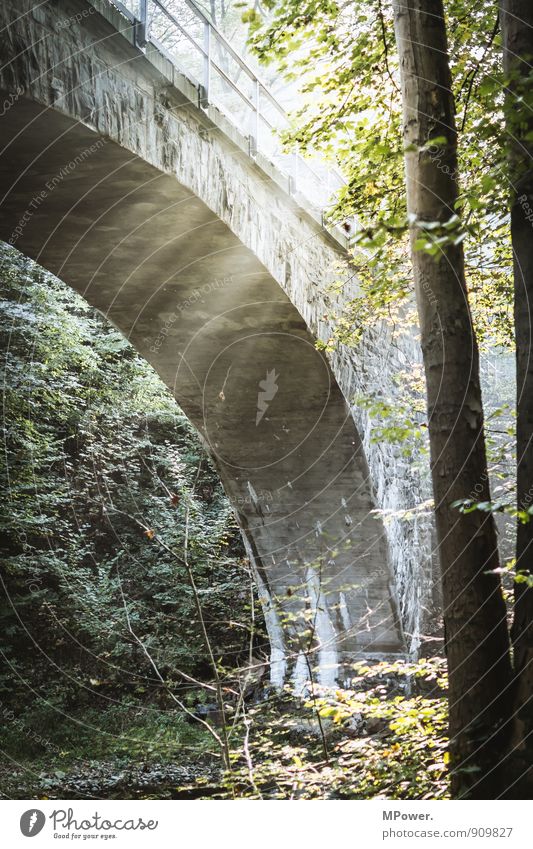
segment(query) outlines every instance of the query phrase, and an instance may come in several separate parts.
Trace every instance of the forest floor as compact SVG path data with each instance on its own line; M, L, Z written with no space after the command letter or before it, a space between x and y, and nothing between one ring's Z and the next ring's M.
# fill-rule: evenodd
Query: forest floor
M371 667L359 666L351 689L326 689L315 686L302 700L288 694L271 694L246 707L246 715L235 722L228 718L232 765L231 773L222 771L220 751L213 751L211 736L194 726L190 740L173 745L171 734L159 740L137 740L137 746L124 745L124 740L133 740L131 733L90 749L86 744L78 753L75 746L36 759L29 756L17 757L15 752L0 762L0 789L4 798L63 798L198 799L202 798L329 799L435 799L448 797L445 682L442 660L425 660L415 664L378 664Z

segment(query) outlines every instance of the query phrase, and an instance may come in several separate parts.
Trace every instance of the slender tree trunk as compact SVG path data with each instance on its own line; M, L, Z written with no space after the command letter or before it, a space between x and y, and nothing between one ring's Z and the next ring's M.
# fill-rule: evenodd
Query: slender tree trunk
M431 466L443 593L446 646L449 673L450 739L453 796L464 798L495 798L502 789L499 763L511 678L509 638L499 576L494 571L498 566L497 537L492 513L460 513L453 503L461 499L486 500L490 498L484 437L478 351L467 298L462 245L451 241L459 233L453 226L457 197L457 137L442 0L404 0L393 3L403 99L406 179L412 257L427 389ZM434 257L418 247L417 240L449 235Z
M533 506L533 348L532 343L533 285L533 76L533 3L529 0L502 0L500 10L503 44L504 71L507 77L506 100L511 199L511 229L513 252L517 387L517 507L526 511ZM512 631L516 685L507 791L509 798L533 798L533 590L524 583L516 583L515 588L515 605ZM533 515L529 522L519 522L517 530L516 570L533 574Z

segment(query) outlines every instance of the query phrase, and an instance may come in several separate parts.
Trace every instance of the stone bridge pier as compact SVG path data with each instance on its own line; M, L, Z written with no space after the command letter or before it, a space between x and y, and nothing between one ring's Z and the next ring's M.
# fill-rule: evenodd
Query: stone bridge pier
M0 191L0 236L62 279L100 310L156 369L202 437L237 514L260 591L272 647L272 679L276 684L307 679L310 663L321 683L334 683L352 659L404 651L387 535L379 516L361 437L328 359L316 348L316 332L308 315L318 287L331 280L343 249L291 195L271 164L248 158L246 142L217 114L199 109L194 89L162 56L135 48L129 26L108 3L68 0L39 4L5 1L0 11L3 33L0 102L9 103L1 118ZM57 29L57 22L71 18L73 25ZM74 16L90 9L81 24Z

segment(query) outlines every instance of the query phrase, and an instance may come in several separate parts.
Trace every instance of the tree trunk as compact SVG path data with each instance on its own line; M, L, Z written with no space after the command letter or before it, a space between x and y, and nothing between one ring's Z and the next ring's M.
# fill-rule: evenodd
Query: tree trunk
M533 504L533 371L532 348L533 282L533 135L533 109L532 74L533 64L533 6L530 0L502 0L500 10L503 44L504 71L507 78L506 91L506 113L511 195L511 230L513 251L517 389L517 507L527 511ZM516 686L507 786L507 797L512 798L533 799L533 590L524 583L516 583L515 588L515 605L512 632ZM517 523L516 570L533 573L533 515L530 521Z
M452 503L463 499L490 500L484 436L478 350L467 298L462 243L452 244L459 231L453 227L457 196L457 143L454 108L442 0L409 0L409 4L394 2L395 30L399 56L403 102L406 180L413 267L428 399L428 423L436 520L443 593L446 648L449 674L450 746L453 797L465 798L495 798L500 792L501 771L499 762L511 677L509 638L499 575L493 571L499 566L494 515L476 510L462 514ZM417 239L449 235L434 257L417 247Z

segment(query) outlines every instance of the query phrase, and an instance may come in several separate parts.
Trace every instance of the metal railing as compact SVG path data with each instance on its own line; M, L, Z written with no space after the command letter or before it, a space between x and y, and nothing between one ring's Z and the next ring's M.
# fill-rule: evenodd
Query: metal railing
M267 157L289 180L289 192L298 192L324 217L327 207L332 205L335 194L345 182L339 172L317 159L310 161L295 153L284 153L280 143L279 133L290 126L287 113L250 66L238 53L205 13L191 0L110 0L134 25L137 46L144 49L149 42L171 61L173 65L197 87L199 94L199 105L206 110L211 104L217 107L234 126L249 139L249 153L252 158L259 152Z

